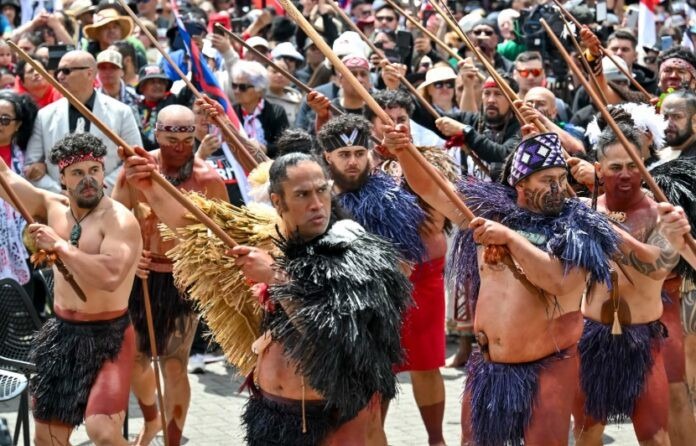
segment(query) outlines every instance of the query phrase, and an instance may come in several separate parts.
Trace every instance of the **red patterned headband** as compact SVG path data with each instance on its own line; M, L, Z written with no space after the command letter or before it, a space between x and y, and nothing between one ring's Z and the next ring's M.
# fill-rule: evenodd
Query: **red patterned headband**
M194 125L187 126L177 125L165 125L158 122L154 128L158 131L176 133L192 133L196 130Z
M484 82L482 89L495 88L499 88L498 84L493 80L489 80L489 81Z
M82 154L70 156L63 159L59 160L57 164L60 172L61 172L66 168L74 164L87 161L94 161L104 165L104 157L98 157L93 154L93 152Z
M664 61L660 67L661 72L666 68L670 68L683 69L688 71L692 77L692 79L696 79L696 68L686 61L680 58L673 57L675 58L670 58Z

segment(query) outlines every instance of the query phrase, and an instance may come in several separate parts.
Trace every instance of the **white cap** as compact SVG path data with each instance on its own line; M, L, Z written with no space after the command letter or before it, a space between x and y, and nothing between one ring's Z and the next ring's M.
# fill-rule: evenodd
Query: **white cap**
M300 54L292 43L287 42L280 43L272 50L271 55L273 59L278 59L284 57L289 57L297 60L301 63L304 62L304 57Z
M270 49L270 46L267 40L261 37L257 36L254 36L245 41L247 44L252 47L261 46L265 47L266 49Z

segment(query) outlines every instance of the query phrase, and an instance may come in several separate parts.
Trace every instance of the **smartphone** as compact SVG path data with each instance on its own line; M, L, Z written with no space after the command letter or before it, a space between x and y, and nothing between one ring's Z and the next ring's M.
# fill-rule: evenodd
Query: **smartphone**
M627 28L636 29L638 24L639 13L636 9L632 9L627 12L629 13L628 14L626 24Z
M401 54L398 49L394 48L392 49L383 49L382 52L383 50L385 56L389 62L394 63L403 63L402 57Z
M600 23L604 22L607 18L607 3L604 1L596 3L596 20L599 24Z
M661 51L664 51L669 49L673 46L674 40L673 42L673 37L669 35L667 35L661 37Z
M57 69L60 59L68 52L73 50L75 46L69 45L62 44L58 45L54 45L48 46L49 55L46 70L53 70Z

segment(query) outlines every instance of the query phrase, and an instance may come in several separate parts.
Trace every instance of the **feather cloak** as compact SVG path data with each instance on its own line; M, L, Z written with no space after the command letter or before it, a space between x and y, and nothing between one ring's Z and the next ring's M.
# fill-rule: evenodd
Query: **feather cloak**
M279 267L287 273L290 281L270 287L269 294L276 309L265 322L274 339L282 344L287 355L298 364L298 371L306 377L310 385L321 393L329 408L336 411L339 422L351 419L365 406L377 391L387 398L393 398L396 392L396 378L391 367L403 359L399 336L403 314L410 302L411 287L407 276L399 269L401 259L393 244L368 232L355 222L343 219L335 223L327 233L309 242L302 241L295 237L277 242L283 254L276 260Z
M516 190L498 183L488 183L472 180L466 180L458 183L458 189L475 215L498 222L520 233L538 248L558 258L564 265L566 272L575 266L588 271L592 282L602 282L610 286L610 258L618 249L619 239L606 217L594 211L576 199L567 199L564 208L558 216L546 216L529 211L519 207L516 202ZM464 290L466 298L472 300L474 308L480 285L476 247L471 229L457 230L450 251L446 273L447 281L458 289Z

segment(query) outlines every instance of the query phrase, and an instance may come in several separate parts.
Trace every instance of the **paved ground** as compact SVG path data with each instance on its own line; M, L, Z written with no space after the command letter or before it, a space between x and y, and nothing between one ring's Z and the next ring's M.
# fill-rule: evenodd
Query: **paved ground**
M236 392L242 382L234 375L232 370L218 363L208 366L208 371L202 375L190 375L192 390L192 400L187 422L184 432L185 444L193 446L243 445L240 422L240 412L247 396ZM401 392L397 400L392 402L387 420L387 435L391 446L427 446L427 438L419 416L407 375L401 375ZM443 369L447 398L444 426L446 439L449 445L458 445L460 429L459 414L459 402L464 375L461 370L451 369ZM638 444L630 425L608 427L604 443L619 446L633 446ZM142 418L135 400L131 397L129 425L131 436L139 430L142 423ZM10 428L14 429L17 406L17 400L7 403L0 403L0 417L7 418ZM78 428L73 435L71 440L74 445L84 446L91 445L83 428ZM451 353L455 346L451 344L447 346ZM154 443L163 444L160 437Z

